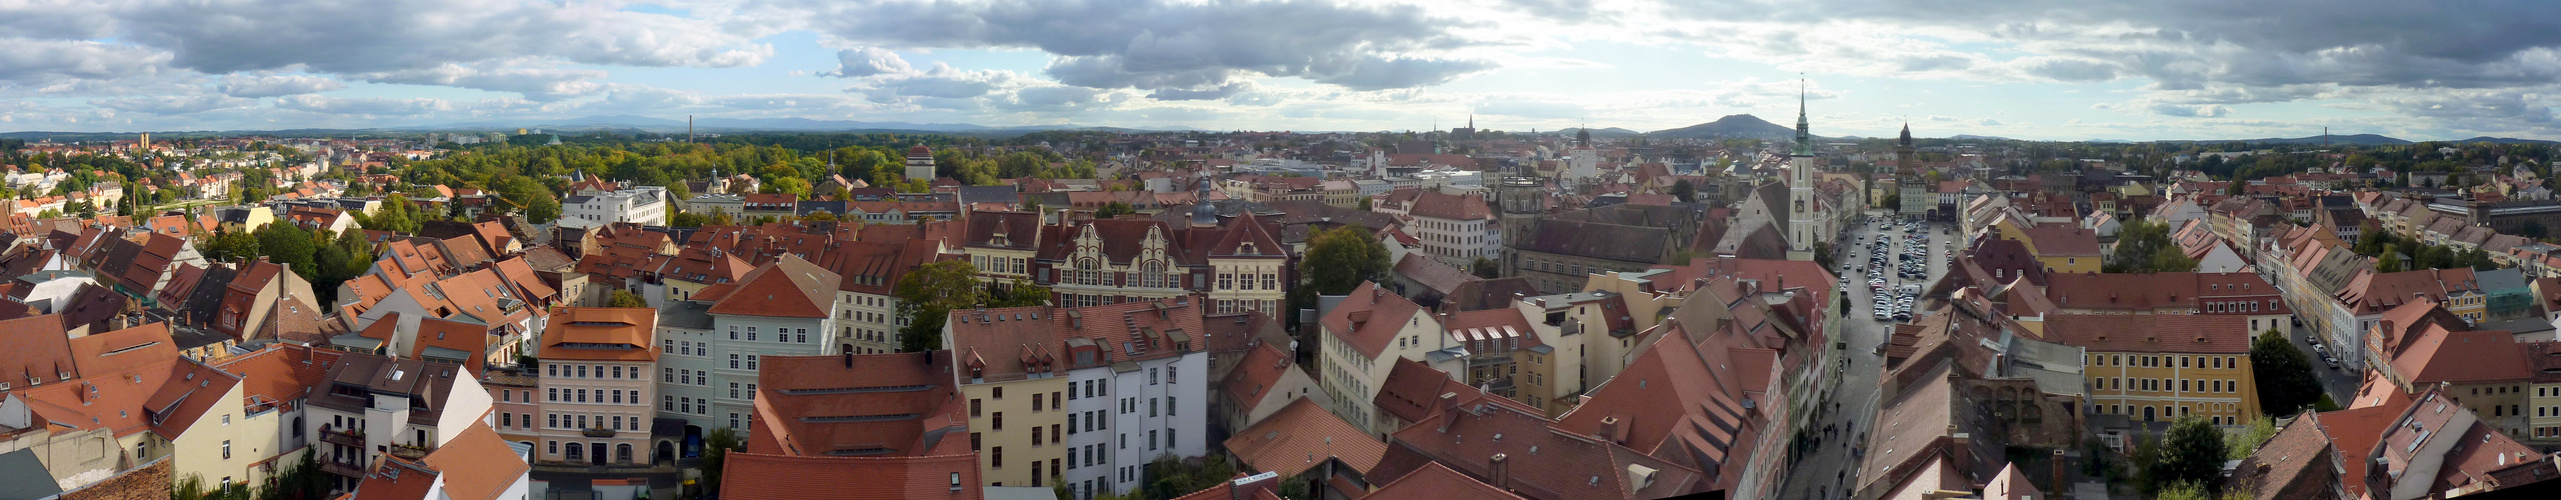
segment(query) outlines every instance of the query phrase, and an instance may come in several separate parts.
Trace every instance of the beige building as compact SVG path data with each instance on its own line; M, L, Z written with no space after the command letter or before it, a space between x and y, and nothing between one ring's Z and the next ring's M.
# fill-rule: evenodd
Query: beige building
M2048 338L2062 344L2084 348L2087 357L2084 365L2092 409L2095 413L2122 415L2135 422L2165 422L2192 414L2203 415L2220 425L2234 425L2260 415L2249 354L2251 339L2246 317L2209 315L2107 314L2056 314L2046 322Z
M1379 436L1395 432L1393 416L1382 413L1373 403L1398 359L1413 359L1446 373L1464 373L1463 355L1443 332L1441 322L1418 305L1371 283L1363 283L1320 320L1319 359L1322 370L1318 375L1321 388L1335 405L1334 412L1356 426Z
M658 346L654 339L656 310L641 308L566 308L550 316L540 354L542 369L540 384L542 424L538 433L543 445L533 452L538 462L627 466L653 464L649 430L655 411Z

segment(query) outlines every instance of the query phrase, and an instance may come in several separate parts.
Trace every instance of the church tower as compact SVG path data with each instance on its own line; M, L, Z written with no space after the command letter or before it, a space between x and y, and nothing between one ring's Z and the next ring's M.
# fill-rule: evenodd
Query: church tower
M1531 166L1538 160L1527 160L1501 179L1495 194L1499 210L1498 220L1505 251L1501 253L1500 267L1504 276L1518 276L1520 253L1513 250L1519 248L1538 219L1545 213L1547 196L1546 183L1536 175Z
M1895 158L1899 169L1909 169L1914 167L1918 162L1908 122L1903 127L1895 147Z
M1794 148L1789 160L1787 181L1789 189L1787 255L1789 260L1810 261L1815 257L1815 243L1828 235L1823 235L1821 209L1814 193L1816 161L1811 142L1812 138L1801 90L1799 118L1797 122Z

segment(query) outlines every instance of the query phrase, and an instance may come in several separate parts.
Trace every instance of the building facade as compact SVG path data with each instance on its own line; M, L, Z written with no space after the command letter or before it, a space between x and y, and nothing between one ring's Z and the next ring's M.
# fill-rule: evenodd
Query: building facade
M540 355L542 368L540 382L542 425L539 435L543 445L534 452L538 462L631 466L652 464L650 433L657 406L656 384L652 379L657 370L656 311L643 308L565 308L551 316Z

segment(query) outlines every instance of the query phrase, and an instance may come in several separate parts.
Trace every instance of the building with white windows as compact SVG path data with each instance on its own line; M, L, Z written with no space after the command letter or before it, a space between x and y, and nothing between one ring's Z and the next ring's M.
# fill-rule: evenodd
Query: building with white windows
M627 222L648 226L665 226L669 200L667 191L662 186L622 186L609 184L573 186L573 191L561 201L562 215L558 222L562 227L584 228L619 222Z
M689 434L700 434L714 428L730 428L744 436L753 410L753 395L763 357L836 354L839 276L794 255L786 255L755 269L739 281L708 286L688 300L673 301L659 309L658 346L666 352L659 358L657 397L660 417L686 420Z
M628 466L653 464L649 424L655 416L657 350L654 345L656 311L644 308L566 308L550 316L539 355L542 360L537 393L540 398L541 425L537 434L542 446L533 452L536 462L551 463Z
M1031 307L953 311L944 336L958 366L954 375L970 405L972 438L985 465L982 476L991 485L1044 486L1055 477L1079 498L1134 492L1145 480L1144 466L1158 456L1197 457L1207 454L1209 411L1208 331L1193 298L1077 308Z

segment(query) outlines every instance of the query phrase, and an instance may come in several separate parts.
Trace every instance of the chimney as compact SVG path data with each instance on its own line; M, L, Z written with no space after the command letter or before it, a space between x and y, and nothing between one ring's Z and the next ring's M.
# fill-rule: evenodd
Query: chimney
M2063 485L2069 483L2064 482L2066 477L2064 468L2065 458L2065 451L2061 449L2055 449L2049 462L2052 466L2052 480L2049 484L2056 485L2059 489Z
M1600 427L1597 430L1597 437L1606 441L1616 442L1616 431L1620 424L1620 420L1615 416L1605 416L1599 422Z
M841 353L843 360L844 367L849 369L853 367L854 354L850 351L846 351Z
M1495 453L1489 459L1490 479L1489 483L1498 489L1509 490L1508 486L1509 478L1507 461L1508 457L1503 453Z
M1442 421L1437 430L1446 433L1457 416L1457 406L1456 401L1457 395L1454 391L1440 394L1433 409L1442 415Z
M1952 464L1961 470L1972 471L1976 469L1974 461L1973 452L1969 433L1957 432L1957 428L1952 422L1948 427L1950 439L1950 454ZM1967 474L1971 479L1972 472Z

